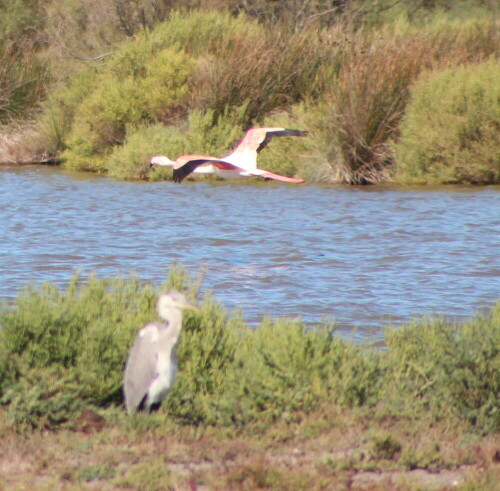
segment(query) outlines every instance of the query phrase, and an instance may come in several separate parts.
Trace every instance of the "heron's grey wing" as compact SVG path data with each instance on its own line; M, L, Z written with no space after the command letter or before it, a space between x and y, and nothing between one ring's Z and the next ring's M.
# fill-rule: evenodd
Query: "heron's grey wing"
M131 350L126 364L124 378L124 388L126 408L129 413L136 411L147 392L149 387L155 376L156 369L158 325L154 323L150 323L140 329Z

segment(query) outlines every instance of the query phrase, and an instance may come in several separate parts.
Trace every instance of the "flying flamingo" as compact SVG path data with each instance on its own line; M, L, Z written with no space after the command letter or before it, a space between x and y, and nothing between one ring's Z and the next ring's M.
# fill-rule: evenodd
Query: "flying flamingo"
M150 162L150 166L170 166L174 168L173 175L174 181L179 183L191 173L214 173L223 179L233 179L257 176L267 179L271 179L291 183L303 183L305 179L289 177L277 174L258 168L256 163L257 155L269 142L273 137L290 136L306 136L308 132L299 130L274 127L256 128L248 130L233 152L221 158L201 155L182 155L173 161L164 156L154 156Z

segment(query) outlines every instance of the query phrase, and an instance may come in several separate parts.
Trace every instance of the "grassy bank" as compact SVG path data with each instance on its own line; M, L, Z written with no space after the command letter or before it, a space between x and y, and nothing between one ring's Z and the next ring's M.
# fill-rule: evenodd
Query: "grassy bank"
M167 482L172 488L193 479L210 487L300 489L326 489L333 481L344 487L361 473L371 482L375 471L381 478L401 480L400 489L428 488L417 480L431 472L467 483L466 489L481 489L498 475L500 415L500 303L488 313L458 325L439 319L426 319L385 333L387 349L382 351L341 341L330 324L311 331L299 322L285 319L265 319L254 331L245 326L239 315L227 313L221 304L208 295L199 300L200 312L187 314L179 351L179 380L158 414L126 417L122 405L121 382L123 362L138 327L154 317L154 305L158 292L169 286L187 286L194 301L196 281L189 279L183 269L173 268L166 283L156 288L132 277L120 279L74 278L67 289L61 290L50 284L28 289L0 312L0 388L2 445L16 450L4 453L0 475L5 484L29 485L40 474L45 487L65 484L77 488L87 481L107 487L134 487L142 489L163 489ZM23 465L30 471L14 477L7 469ZM33 450L43 444L44 452Z
M392 181L407 182L422 168L418 181L498 183L499 164L494 148L498 146L498 101L494 93L497 85L488 78L478 78L476 84L495 101L487 125L491 132L470 129L470 138L458 143L466 149L472 139L475 150L457 160L466 170L449 179L448 163L440 160L441 154L453 154L457 140L453 128L446 125L438 133L444 137L424 155L434 166L418 163L412 155L423 145L414 141L409 121L424 121L426 114L417 101L419 85L441 71L470 70L489 59L494 81L499 75L497 27L492 19L494 5L481 0L468 0L451 5L447 2L403 2L351 0L329 9L328 2L220 2L211 0L199 2L89 2L79 7L56 0L46 3L21 1L6 14L9 22L0 23L0 45L5 45L5 70L0 72L0 120L7 122L25 116L30 107L38 110L37 121L45 147L41 154L62 157L67 167L109 174L120 179L161 179L169 175L147 169L151 155L162 153L174 157L181 153L225 155L246 128L257 125L281 125L308 129L311 137L297 142L275 142L258 158L263 168L316 181L361 184ZM456 95L460 100L441 99L439 109L452 115L456 103L465 107L463 116L470 122L482 111L481 102L470 97L468 91ZM435 128L427 121L420 131L424 140ZM440 98L436 83L426 89L433 98ZM38 23L28 25L29 16L37 15ZM36 42L26 33L37 30ZM453 91L454 78L451 74L447 83Z

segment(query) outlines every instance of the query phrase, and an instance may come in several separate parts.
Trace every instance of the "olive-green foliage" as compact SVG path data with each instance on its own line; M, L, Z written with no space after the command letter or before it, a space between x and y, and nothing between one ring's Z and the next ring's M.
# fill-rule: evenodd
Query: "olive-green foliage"
M47 99L42 105L43 111L39 121L40 128L47 141L47 145L53 154L65 148L65 141L71 130L75 114L77 108L82 102L95 88L97 73L95 70L86 70L73 77L69 86L62 86L50 93Z
M222 415L219 406L219 400L227 392L228 378L234 369L234 359L238 344L238 328L243 324L239 317L229 319L222 306L208 295L203 301L200 313L185 312L182 339L178 351L178 356L180 369L179 380L168 399L167 408L170 415L183 424L202 424L220 423Z
M500 62L494 59L478 65L464 65L440 72L424 74L412 90L411 100L401 126L401 139L395 146L397 158L397 179L401 181L421 183L470 183L483 184L500 183Z
M237 354L234 378L234 387L235 393L228 402L240 408L232 417L240 419L241 424L255 419L270 422L275 420L284 413L290 413L296 410L311 410L322 401L331 398L345 402L344 395L336 392L342 384L343 368L348 358L355 355L356 351L333 335L333 329L327 326L313 330L307 330L304 324L298 321L282 319L274 322L266 318L254 333L249 333ZM357 384L360 379L354 380L349 381Z
M94 90L82 100L75 110L75 115L71 130L65 141L66 149L62 156L67 162L66 167L93 170L103 170L103 160L115 145L123 143L127 134L146 121L157 121L168 108L181 102L188 92L186 81L193 67L192 62L185 54L166 48L155 52L146 35L117 53L110 64L109 69L96 77Z
M103 164L108 174L119 179L128 179L132 178L156 180L161 180L172 176L171 168L161 167L149 168L149 161L153 155L165 155L172 159L187 153L222 157L231 152L244 133L240 126L233 123L242 120L247 109L247 103L239 107L232 108L219 117L217 125L213 125L214 111L192 110L184 124L166 126L162 124L142 127L128 136L123 146L117 146ZM259 156L259 168L286 175L295 175L299 167L299 160L305 152L307 138L294 138L276 138ZM265 118L264 126L294 127L294 122L285 114L276 114L276 116Z
M100 67L96 75L88 74L77 77L76 83L53 100L45 111L62 115L52 119L52 133L58 135L57 139L67 148L63 155L69 167L93 170L107 170L106 160L116 145L122 143L140 127L160 121L167 122L185 114L189 87L188 78L195 68L193 56L198 57L200 49L204 51L211 49L215 55L222 48L233 44L234 38L248 42L258 39L259 27L242 18L235 19L214 13L187 15L173 14L170 20L152 32L142 32L131 42L124 45ZM112 163L113 175L123 177L133 177L135 172L128 173ZM71 117L68 123L68 109ZM57 110L61 105L64 111Z
M331 387L331 374L338 369L341 362L343 346L332 338L332 330L326 329L308 332L301 322L283 319L273 322L266 318L254 333L248 334L235 362L237 367L234 383L236 392L230 403L240 407L240 414L235 416L243 419L242 423L255 419L261 419L265 421L273 421L284 413L289 413L297 409L311 409L328 394Z
M152 288L141 285L137 279L100 280L92 277L85 283L74 277L65 292L50 284L45 284L38 288L30 287L20 294L13 306L4 305L0 315L0 346L4 357L0 376L3 401L9 404L9 412L15 416L21 425L23 418L32 425L32 414L42 414L46 405L46 413L51 414L51 420L39 424L56 424L58 411L65 413L61 420L66 419L68 413L76 411L84 401L100 405L121 400L121 384L122 368L126 354L137 329L153 316L156 295ZM59 380L56 388L53 380Z
M476 317L462 325L455 325L442 319L422 321L403 328L388 331L386 338L389 350L388 354L392 365L390 371L392 376L385 387L388 398L395 404L402 404L402 410L411 414L427 412L438 418L453 416L461 418L479 430L484 432L500 430L500 302L489 315Z
M0 404L7 407L5 418L5 423L10 427L20 431L35 429L55 429L70 420L83 405L82 392L79 382L73 373L59 365L46 368L38 368L25 369L19 375L18 379L7 387L0 398Z
M169 413L185 423L234 425L242 426L253 421L265 426L283 417L289 419L294 411L312 411L323 401L334 400L342 405L353 406L376 403L379 383L383 372L379 357L369 357L367 364L360 350L345 343L333 335L333 328L329 326L308 330L301 322L284 319L273 321L266 319L254 331L244 327L237 317L226 323L218 306L214 312L193 331L188 322L180 353L181 375L168 405ZM207 308L204 303L203 318Z

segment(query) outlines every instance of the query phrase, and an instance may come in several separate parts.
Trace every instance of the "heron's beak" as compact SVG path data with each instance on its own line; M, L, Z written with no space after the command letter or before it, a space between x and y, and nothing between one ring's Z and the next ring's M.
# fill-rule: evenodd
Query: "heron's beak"
M185 304L181 307L184 309L196 311L200 311L200 308L196 306L189 304Z
M150 161L149 166L150 168L155 166L155 164L151 162Z

